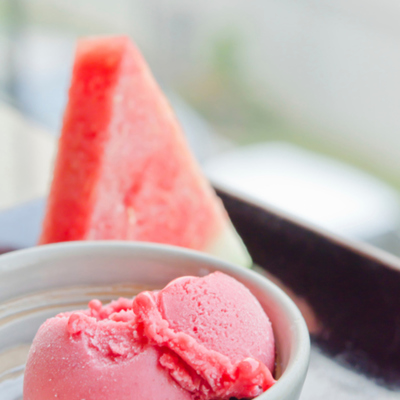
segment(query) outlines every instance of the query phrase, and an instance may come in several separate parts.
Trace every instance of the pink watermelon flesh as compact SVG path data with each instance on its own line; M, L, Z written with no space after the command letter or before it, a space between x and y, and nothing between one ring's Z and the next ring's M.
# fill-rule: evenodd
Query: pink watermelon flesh
M123 37L80 39L77 49L68 103L65 114L53 179L40 242L42 244L62 241L103 239L148 241L175 245L201 250L210 247L230 222L219 200L204 177L189 150L180 127L169 105L152 76L142 56L128 38Z

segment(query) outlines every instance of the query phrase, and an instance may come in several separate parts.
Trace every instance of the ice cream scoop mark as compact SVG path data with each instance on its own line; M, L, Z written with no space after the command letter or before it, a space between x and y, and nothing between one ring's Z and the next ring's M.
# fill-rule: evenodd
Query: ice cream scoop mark
M87 328L88 325L87 316L81 313L74 313L72 314L71 314L68 320L67 328L68 332L72 335L77 334L81 332Z

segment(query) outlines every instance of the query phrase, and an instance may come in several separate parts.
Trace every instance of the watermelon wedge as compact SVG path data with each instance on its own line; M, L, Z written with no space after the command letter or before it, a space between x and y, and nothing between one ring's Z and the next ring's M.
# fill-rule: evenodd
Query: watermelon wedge
M40 244L76 240L128 240L164 243L207 252L242 265L250 265L250 259L241 240L235 231L220 201L203 175L189 150L181 129L166 99L157 85L140 53L127 37L103 37L79 40L77 48L72 79L55 166L54 175L44 221Z

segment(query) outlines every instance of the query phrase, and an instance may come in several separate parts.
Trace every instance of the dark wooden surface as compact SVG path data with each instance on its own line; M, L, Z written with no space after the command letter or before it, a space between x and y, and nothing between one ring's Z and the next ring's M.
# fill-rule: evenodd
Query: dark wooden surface
M288 217L223 191L217 190L238 232L244 241L252 257L254 262L275 276L296 294L306 301L314 313L321 328L313 337L313 342L329 354L384 383L396 388L400 386L400 261L389 262L379 257L380 252L369 251L360 245L348 243L295 221Z

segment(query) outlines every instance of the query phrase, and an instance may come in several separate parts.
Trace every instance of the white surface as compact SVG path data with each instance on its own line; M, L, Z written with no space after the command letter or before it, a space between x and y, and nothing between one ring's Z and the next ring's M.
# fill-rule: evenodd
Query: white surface
M33 123L22 118L20 114L10 107L0 103L0 210L15 206L22 203L44 196L48 189L52 168L53 159L55 151L55 138L53 137Z
M213 182L246 194L318 226L347 237L367 240L397 229L399 225L400 215L399 202L396 192L381 182L362 172L333 160L304 150L289 144L276 142L249 146L229 152L207 161L204 165L205 172Z

